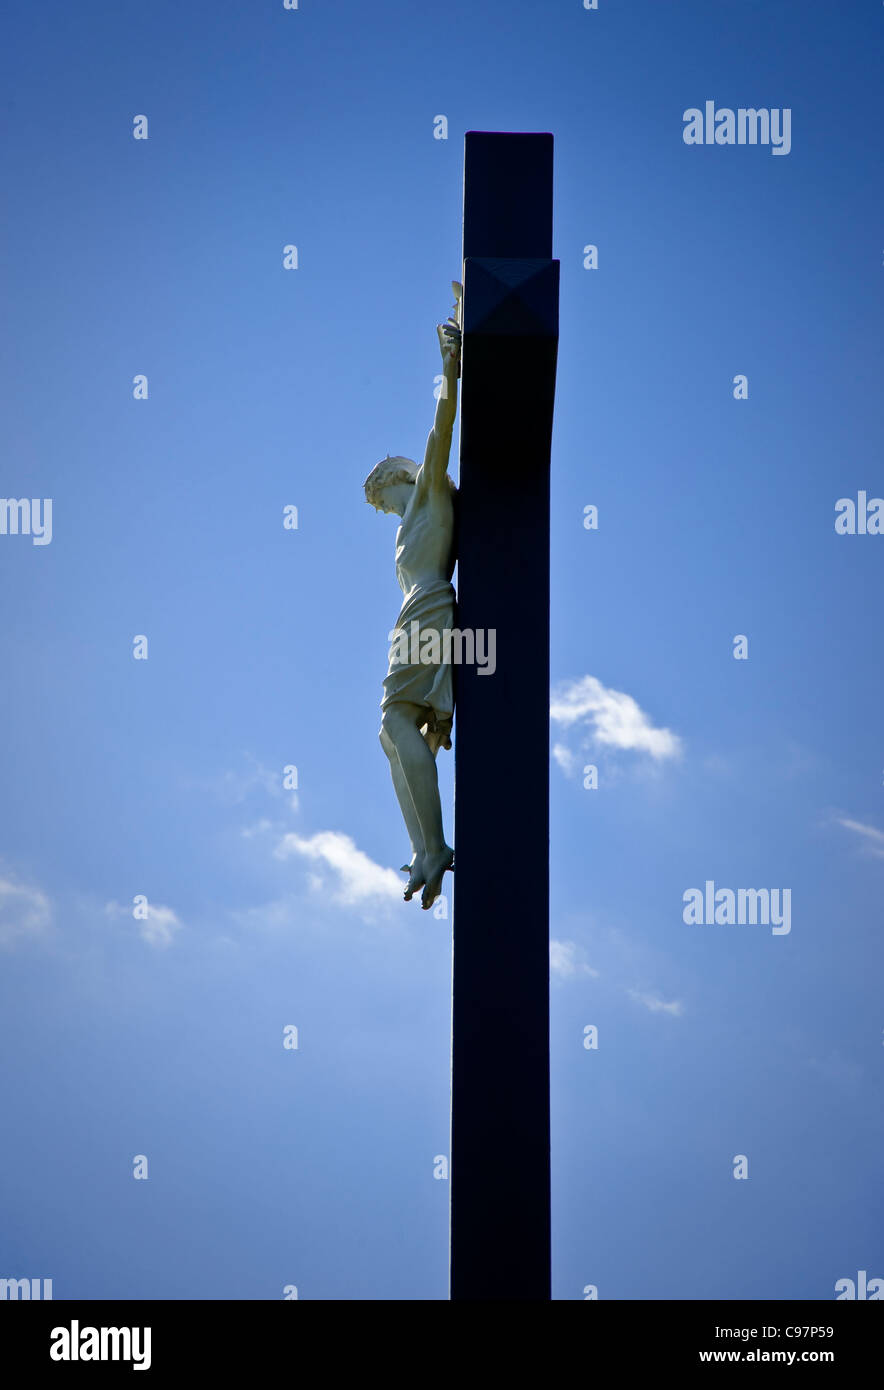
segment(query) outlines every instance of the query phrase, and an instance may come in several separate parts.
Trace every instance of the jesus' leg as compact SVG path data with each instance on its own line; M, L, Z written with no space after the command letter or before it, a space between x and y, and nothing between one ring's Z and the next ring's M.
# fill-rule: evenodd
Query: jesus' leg
M394 788L408 832L412 850L412 860L410 866L402 866L410 872L404 895L406 901L410 901L415 891L422 887L425 882L423 867L425 848L420 824L395 745L386 727L382 725L380 739L383 748L390 762L391 772Z
M433 752L419 730L427 715L422 707L408 702L398 702L387 707L383 716L383 730L393 743L420 827L424 847L423 872L425 884L421 899L423 908L429 908L439 893L444 872L452 866L453 850L445 843L436 764Z

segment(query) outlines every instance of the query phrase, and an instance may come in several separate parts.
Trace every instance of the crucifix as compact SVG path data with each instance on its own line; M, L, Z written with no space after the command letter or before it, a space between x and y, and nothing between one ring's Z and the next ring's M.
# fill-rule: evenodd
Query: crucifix
M558 261L552 259L552 135L468 132L465 138L462 301L439 333L444 368L442 389L422 466L400 456L380 462L365 483L367 501L402 518L397 538L397 575L405 597L393 637L416 627L441 641L390 654L381 737L412 846L405 899L420 891L424 909L432 904L449 869L454 875L453 944L450 1299L455 1300L550 1300L549 959L549 667L550 455L558 334ZM448 748L455 707L455 851L444 840L435 761L440 746ZM493 634L496 656L493 673L471 660L446 660L443 635L452 629L461 639ZM460 476L457 490L446 473L459 373L461 380ZM504 898L497 887L503 877L514 885ZM452 573L457 560L456 627Z

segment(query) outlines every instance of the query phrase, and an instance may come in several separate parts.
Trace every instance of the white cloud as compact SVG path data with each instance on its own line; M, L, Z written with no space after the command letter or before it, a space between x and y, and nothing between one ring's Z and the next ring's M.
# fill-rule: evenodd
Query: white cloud
M127 907L115 902L106 903L105 912L111 917L117 919L128 918L133 921L144 941L151 946L163 948L168 946L172 943L174 935L183 925L175 912L170 908L147 900L147 917L141 919L133 917L134 907Z
M682 750L681 739L668 729L654 727L649 718L631 696L604 686L597 678L588 675L579 679L561 683L552 691L550 713L552 720L566 728L578 725L584 725L590 738L607 747L646 753L657 761L679 756Z
M50 901L40 889L15 882L7 878L0 878L0 945L12 945L16 938L25 937L42 932L48 926L51 916Z
M331 893L335 900L344 905L352 905L370 899L401 902L404 889L404 879L392 869L382 867L357 848L353 840L344 833L336 831L322 831L310 837L304 837L292 832L285 835L275 851L276 857L285 858L298 854L332 874ZM313 873L310 886L329 889L328 877Z
M865 841L865 847L873 856L884 858L884 831L845 817L837 816L836 820L838 824L858 835Z
M651 1012L663 1012L677 1018L683 1014L683 1004L677 1000L667 1002L655 994L641 992L631 988L628 992L631 998L642 1005Z
M551 939L549 949L551 975L565 980L582 976L597 978L600 972L587 965L583 949L572 941L562 941Z

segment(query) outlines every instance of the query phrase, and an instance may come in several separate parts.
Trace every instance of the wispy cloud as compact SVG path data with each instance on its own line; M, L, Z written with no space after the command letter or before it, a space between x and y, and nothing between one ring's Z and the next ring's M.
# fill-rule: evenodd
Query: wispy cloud
M570 749L565 744L557 742L552 746L552 755L555 761L566 775L572 775L577 767L578 760L574 752Z
M405 880L392 869L382 867L360 850L349 836L339 831L321 831L307 838L292 832L285 835L275 850L276 857L287 858L297 854L325 871L311 874L311 888L328 891L339 904L352 905L370 900L401 901Z
M6 877L0 877L0 945L12 946L20 939L40 934L48 926L51 919L51 909L49 899L39 888L21 883Z
M251 825L244 827L240 832L243 838L250 839L257 837L264 834L273 829L273 822L266 818L263 818Z
M281 767L277 769L269 768L249 753L244 753L239 768L221 770L208 777L188 779L184 784L197 788L224 806L237 806L255 799L270 796L276 798L285 796L292 810L299 811L299 793L286 784L292 780L292 773Z
M655 727L633 697L605 686L596 677L588 675L578 679L561 683L552 690L550 711L551 719L565 729L577 727L583 730L588 740L609 749L633 751L646 754L658 762L679 756L682 751L681 739L669 729ZM574 769L574 755L564 744L556 744L553 755L566 772Z
M837 1049L831 1049L820 1058L813 1056L807 1057L807 1065L836 1088L854 1096L859 1090L863 1077L863 1069L856 1060L847 1057Z
M598 978L599 972L587 964L584 949L572 941L551 939L549 948L550 960L550 971L552 976L561 979L571 979L579 977L587 977Z
M119 920L127 918L133 922L142 938L150 946L160 948L168 947L183 924L172 908L148 901L146 908L147 916L134 917L135 908L112 902L106 904L105 911L109 917Z
M633 999L651 1012L662 1012L674 1017L683 1016L683 1004L679 1000L666 1001L656 994L643 992L633 989L629 989L628 994Z
M861 837L867 851L875 857L884 858L884 831L846 817L836 816L835 819L838 824Z

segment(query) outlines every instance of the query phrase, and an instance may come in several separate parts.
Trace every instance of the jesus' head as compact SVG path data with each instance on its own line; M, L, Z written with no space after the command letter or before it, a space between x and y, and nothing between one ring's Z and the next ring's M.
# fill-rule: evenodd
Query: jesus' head
M401 456L388 456L379 462L365 480L364 489L367 502L378 510L403 515L411 495L419 465L412 460Z

